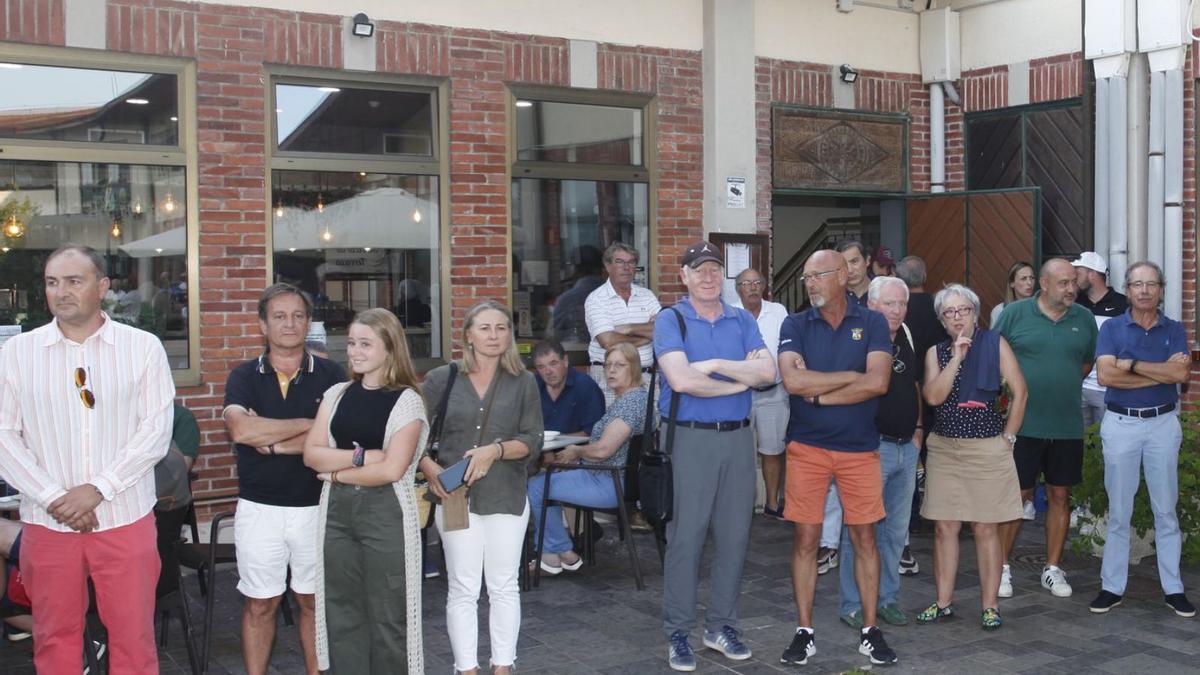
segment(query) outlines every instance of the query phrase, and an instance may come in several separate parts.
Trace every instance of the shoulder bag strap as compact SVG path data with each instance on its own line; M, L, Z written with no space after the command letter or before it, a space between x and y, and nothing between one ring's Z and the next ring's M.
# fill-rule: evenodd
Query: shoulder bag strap
M666 442L665 453L670 455L673 451L673 446L676 427L676 421L680 400L680 394L672 389L671 401L669 407L669 415ZM672 307L671 310L676 316L679 325L682 341L686 341L686 326L684 318L677 308Z
M449 365L449 375L436 412L436 416L427 441L428 455L437 463L438 457L440 440L451 392L457 378L458 370L457 362L452 360Z

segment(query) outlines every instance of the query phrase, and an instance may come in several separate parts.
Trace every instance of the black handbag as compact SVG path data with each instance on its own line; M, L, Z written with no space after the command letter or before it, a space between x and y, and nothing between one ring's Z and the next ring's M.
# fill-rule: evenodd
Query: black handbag
M647 522L660 532L673 517L673 469L670 455L673 449L674 438L680 395L673 391L669 408L665 444L661 449L657 441L658 434L644 433L644 448L638 479L640 509ZM657 369L657 363L651 378L651 392L648 398L647 428L653 412L653 394ZM678 310L671 308L678 320L682 338L686 340L686 328L683 317Z

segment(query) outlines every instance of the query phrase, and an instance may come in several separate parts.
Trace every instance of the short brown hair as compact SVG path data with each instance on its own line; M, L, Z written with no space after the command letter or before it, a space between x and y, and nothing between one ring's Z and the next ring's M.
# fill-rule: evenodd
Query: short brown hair
M311 301L306 294L297 287L291 284L281 282L271 285L264 290L258 302L257 309L259 320L266 321L268 317L268 308L270 300L283 295L294 294L300 297L304 306L306 317L311 318L312 312L312 305Z

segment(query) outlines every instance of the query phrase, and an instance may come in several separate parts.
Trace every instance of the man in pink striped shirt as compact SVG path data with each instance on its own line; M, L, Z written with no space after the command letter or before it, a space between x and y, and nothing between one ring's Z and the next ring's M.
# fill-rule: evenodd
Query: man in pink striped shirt
M100 308L109 286L104 258L91 248L67 244L48 256L44 276L47 304L55 319L46 325L8 340L0 351L0 474L22 493L21 520L25 523L20 566L34 609L34 661L39 673L81 672L84 622L88 602L87 579L92 578L100 617L108 630L111 671L126 673L158 673L158 662L153 633L154 592L160 568L152 509L156 500L153 467L167 452L172 428L174 387L166 355L157 337L110 319Z

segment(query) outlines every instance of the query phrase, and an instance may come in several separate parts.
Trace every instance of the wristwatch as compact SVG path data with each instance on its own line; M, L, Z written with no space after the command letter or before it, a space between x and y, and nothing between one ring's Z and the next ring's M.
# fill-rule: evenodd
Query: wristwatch
M1001 434L1004 439L1009 443L1010 447L1014 446L1017 439L1016 434L1005 432Z

